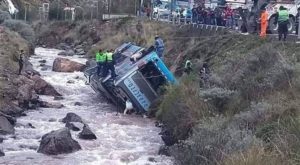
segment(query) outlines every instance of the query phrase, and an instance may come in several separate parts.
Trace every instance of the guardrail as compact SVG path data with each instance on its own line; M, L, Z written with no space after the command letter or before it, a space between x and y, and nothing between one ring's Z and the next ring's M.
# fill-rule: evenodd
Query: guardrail
M157 14L153 16L153 19L157 21L159 21L175 24L187 24L192 23L192 18L190 17L184 17L173 15L161 15Z

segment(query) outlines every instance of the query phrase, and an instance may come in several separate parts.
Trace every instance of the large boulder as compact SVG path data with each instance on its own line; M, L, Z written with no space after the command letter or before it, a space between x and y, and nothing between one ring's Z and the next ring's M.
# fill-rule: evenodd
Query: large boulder
M81 117L74 113L67 113L66 118L65 116L62 120L63 123L73 122L77 122L84 123Z
M2 116L6 118L12 125L15 125L16 121L16 118L9 115L5 114L0 111L0 116Z
M96 135L92 132L88 125L84 125L83 129L79 134L79 138L81 139L90 140L97 139Z
M0 116L0 134L4 135L9 134L14 134L15 131L13 126L6 117L2 116Z
M73 139L72 138L70 131L68 128L65 128L58 130L48 133L43 136L39 147L37 152L49 155L56 155L60 154L71 153L77 151L81 149L81 147L78 142Z
M160 134L162 139L166 146L171 146L173 145L178 141L174 136L170 130L165 127L163 127L161 132L158 134Z
M36 75L31 78L34 82L34 90L35 90L37 94L53 96L61 96L61 94L60 94L56 91L54 87L38 76Z
M54 61L52 70L56 72L67 72L82 71L84 70L86 66L83 64L81 64L77 62L75 62L65 58L59 58L61 57L57 58Z
M4 114L15 117L19 117L23 115L22 114L24 113L24 110L16 105L10 102L5 102L0 111Z

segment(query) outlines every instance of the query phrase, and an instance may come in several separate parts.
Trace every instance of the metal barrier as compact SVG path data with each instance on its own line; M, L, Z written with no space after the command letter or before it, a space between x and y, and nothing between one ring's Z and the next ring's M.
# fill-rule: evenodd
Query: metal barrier
M189 28L192 30L196 30L200 32L202 34L209 34L207 35L218 33L223 33L230 32L234 33L235 32L239 32L239 30L233 29L223 26L212 25L206 24L201 24L193 22L193 18L191 16L190 18L184 17L180 17L172 15L155 15L153 18L153 20L163 22L170 24L176 25L180 28Z

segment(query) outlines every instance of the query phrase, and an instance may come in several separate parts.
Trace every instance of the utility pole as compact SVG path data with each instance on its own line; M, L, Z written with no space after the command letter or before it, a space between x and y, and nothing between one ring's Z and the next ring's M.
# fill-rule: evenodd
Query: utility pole
M59 20L59 13L60 9L59 11L60 5L60 0L57 0L57 20Z
M112 3L111 5L111 0L109 0L109 20L111 16L111 7Z
M135 7L134 10L136 16L137 13L137 0L135 0Z
M27 20L27 11L29 7L29 4L27 3L25 3L25 13L24 17L25 23Z
M97 12L97 17L96 17L98 21L99 19L99 0L95 3L97 3L97 10L96 14Z

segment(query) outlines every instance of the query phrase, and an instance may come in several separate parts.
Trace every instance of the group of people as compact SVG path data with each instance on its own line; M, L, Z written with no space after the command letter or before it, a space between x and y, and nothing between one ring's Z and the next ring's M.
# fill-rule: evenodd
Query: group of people
M97 70L97 75L102 76L100 77L105 77L107 76L109 71L111 72L111 76L113 80L116 76L117 76L115 72L115 64L114 51L112 50L107 50L105 51L101 49L99 49L99 50L96 54Z
M209 8L205 8L205 7L200 5L198 6L194 5L194 6L192 9L192 22L195 23L204 24L221 26L225 26L233 29L233 28L237 27L238 19L240 18L240 14L238 10L237 9L233 9L229 6L228 5L224 7L217 7L214 9L207 7Z
M289 14L287 9L285 7L281 6L280 5L279 9L276 14L274 24L277 24L278 22L278 37L279 41L284 40L282 41L286 41L288 33L289 18ZM263 7L261 8L260 25L261 28L260 33L260 37L265 39L267 30L268 24L268 14L265 7ZM300 7L296 10L298 11L296 17L296 34L298 34L299 20L300 11Z

